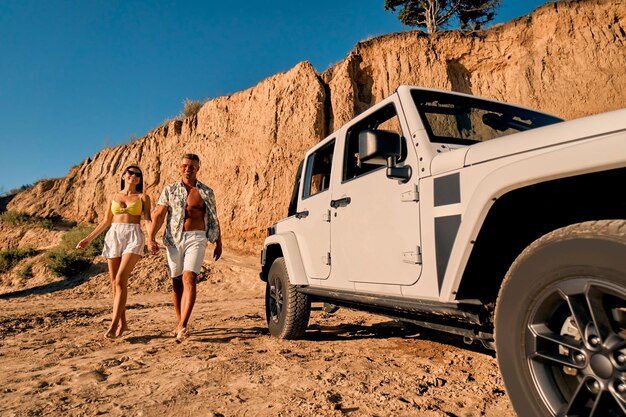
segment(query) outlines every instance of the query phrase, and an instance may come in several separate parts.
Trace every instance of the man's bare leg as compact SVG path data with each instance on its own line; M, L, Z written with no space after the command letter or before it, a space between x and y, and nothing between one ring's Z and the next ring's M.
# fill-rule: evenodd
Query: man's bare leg
M181 315L181 302L183 295L184 289L182 279L182 275L172 278L172 298L175 312L177 319L177 326L174 330L174 337L180 329Z
M184 271L182 280L183 288L183 296L181 302L181 315L178 326L179 332L177 337L180 341L180 331L184 332L183 338L187 336L186 333L189 321L196 299L196 280L197 274L191 271Z

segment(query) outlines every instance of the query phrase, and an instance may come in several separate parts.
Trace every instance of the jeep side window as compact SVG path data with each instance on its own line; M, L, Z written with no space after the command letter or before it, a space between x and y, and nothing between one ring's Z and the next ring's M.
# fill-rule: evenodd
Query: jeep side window
M371 164L360 161L358 156L359 154L359 133L368 129L386 130L398 133L402 139L402 154L397 163L406 159L406 141L403 136L395 106L391 103L356 124L349 129L347 133L347 138L346 149L344 157L344 168L342 181L347 181L361 176L382 167L380 164Z
M315 195L328 189L330 184L330 180L332 161L335 142L334 140L308 156L306 163L306 172L304 180L303 199Z

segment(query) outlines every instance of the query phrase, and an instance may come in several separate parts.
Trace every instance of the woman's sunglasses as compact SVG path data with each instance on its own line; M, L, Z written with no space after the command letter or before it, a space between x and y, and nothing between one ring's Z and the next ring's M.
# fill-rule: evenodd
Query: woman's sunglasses
M139 178L143 177L142 176L142 173L140 172L128 170L126 171L129 175L133 175Z

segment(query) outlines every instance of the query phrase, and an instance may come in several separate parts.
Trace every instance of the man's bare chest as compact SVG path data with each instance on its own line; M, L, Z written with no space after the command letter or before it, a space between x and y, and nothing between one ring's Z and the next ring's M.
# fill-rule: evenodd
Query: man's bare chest
M195 212L200 211L204 212L205 208L205 204L202 198L198 192L196 188L192 188L188 193L186 205L186 210Z

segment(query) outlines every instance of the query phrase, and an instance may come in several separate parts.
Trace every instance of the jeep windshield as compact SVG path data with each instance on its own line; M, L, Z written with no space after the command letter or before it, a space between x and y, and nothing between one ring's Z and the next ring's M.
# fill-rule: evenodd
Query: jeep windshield
M469 145L490 140L496 138L561 122L563 119L542 113L502 103L464 96L433 91L413 90L411 94L429 136L432 142L465 145Z

